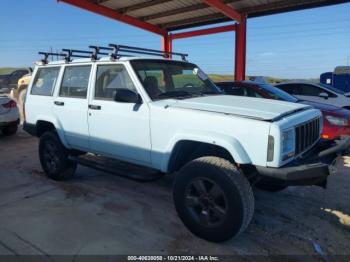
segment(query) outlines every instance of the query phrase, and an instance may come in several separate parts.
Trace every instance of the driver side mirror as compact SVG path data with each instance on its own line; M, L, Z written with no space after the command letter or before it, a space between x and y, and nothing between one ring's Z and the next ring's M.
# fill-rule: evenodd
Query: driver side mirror
M116 89L116 92L114 97L114 101L119 102L128 103L141 104L142 102L142 100L139 94L129 89L123 88L118 88L120 89Z
M319 95L319 97L326 99L330 98L329 97L329 95L325 92L321 92Z

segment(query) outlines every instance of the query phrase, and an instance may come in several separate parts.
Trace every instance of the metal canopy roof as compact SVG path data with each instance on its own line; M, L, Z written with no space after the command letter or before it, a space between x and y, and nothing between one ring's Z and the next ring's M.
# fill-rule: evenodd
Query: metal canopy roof
M239 14L245 14L249 17L254 17L291 11L349 2L344 0L221 0L154 0L79 0L82 2L87 1L94 4L108 8L123 16L127 15L140 21L153 25L166 31L170 31L217 23L221 22L232 21L232 19L213 6L219 2L223 3L230 7ZM209 4L214 2L214 5Z

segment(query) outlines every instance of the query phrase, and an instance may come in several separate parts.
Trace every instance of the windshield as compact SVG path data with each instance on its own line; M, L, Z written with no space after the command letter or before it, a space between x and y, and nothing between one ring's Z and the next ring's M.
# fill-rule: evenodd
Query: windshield
M332 91L339 94L345 94L345 92L330 85L325 84L321 83L317 84Z
M143 85L146 91L152 100L158 100L170 98L179 99L184 99L197 96L202 96L212 94L221 94L221 92L202 70L192 63L172 61L160 60L134 60L130 62L139 79Z
M298 101L299 100L295 97L282 90L268 84L259 84L259 87L264 91L270 95L273 99L285 101L290 102L294 102L294 103Z

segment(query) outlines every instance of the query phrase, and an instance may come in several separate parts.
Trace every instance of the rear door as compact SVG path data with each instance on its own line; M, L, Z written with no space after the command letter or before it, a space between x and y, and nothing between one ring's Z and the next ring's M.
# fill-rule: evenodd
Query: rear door
M127 68L122 64L114 64L100 64L96 66L94 82L95 87L92 91L89 107L89 120L90 142L91 149L90 151L119 159L128 161L145 165L149 165L151 161L150 157L151 143L150 138L149 109L146 103L138 104L113 101L116 89L121 88L126 88L131 90L137 92Z
M83 65L65 65L63 75L59 85L61 87L57 89L53 103L53 111L60 124L67 142L72 148L88 151L89 149L89 136L87 115L88 113L88 100L87 95L90 82L92 65L90 64Z

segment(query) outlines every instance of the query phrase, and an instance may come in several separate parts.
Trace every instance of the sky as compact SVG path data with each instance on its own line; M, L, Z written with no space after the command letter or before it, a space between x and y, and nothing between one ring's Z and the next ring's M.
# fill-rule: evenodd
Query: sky
M328 71L333 71L334 67L340 65L348 65L350 58L350 3L331 6L248 19L247 46L247 75L270 76L284 78L318 78L321 73ZM32 66L34 62L40 59L37 51L58 50L65 48L72 48L85 49L91 44L103 46L113 43L160 49L160 36L142 30L83 10L63 3L57 3L57 0L1 0L0 33L0 67L15 67ZM189 53L189 60L195 63L208 73L227 74L233 74L234 54L234 32L223 33L178 40L173 42L173 51Z

